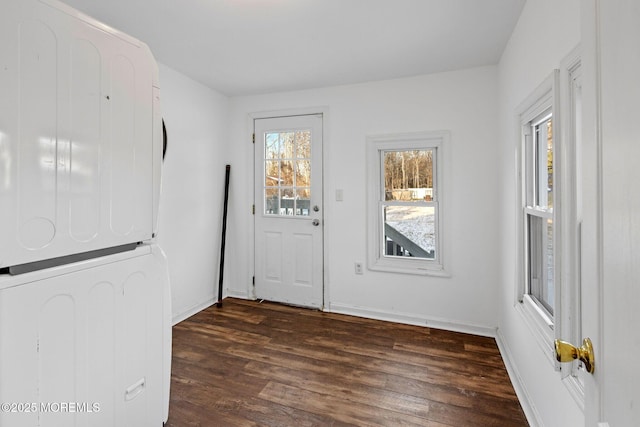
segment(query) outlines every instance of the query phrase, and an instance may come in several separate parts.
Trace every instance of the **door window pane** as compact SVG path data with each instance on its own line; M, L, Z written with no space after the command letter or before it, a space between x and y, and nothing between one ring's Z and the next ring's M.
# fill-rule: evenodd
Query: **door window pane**
M283 186L294 186L293 162L290 160L284 160L280 162L280 180Z
M266 188L265 191L265 214L273 215L278 214L280 206L279 197L279 190L276 188Z
M296 199L295 197L296 204L296 215L303 216L309 216L310 212L310 188L296 188Z
M294 132L286 132L280 134L281 144L281 158L285 159L290 159L294 157L295 144L294 141Z
M267 133L265 136L265 159L276 159L280 157L280 141L279 134L275 133Z
M302 160L298 160L295 162L296 168L296 186L303 187L310 186L311 178L311 163L310 159L306 159Z
M311 158L311 131L303 131L301 132L296 132L295 136L296 146L296 158Z
M278 186L280 182L279 161L275 161L267 160L265 163L265 187Z
M299 130L296 131L268 132L264 134L265 154L264 165L265 215L296 216L309 216L311 177L311 130Z

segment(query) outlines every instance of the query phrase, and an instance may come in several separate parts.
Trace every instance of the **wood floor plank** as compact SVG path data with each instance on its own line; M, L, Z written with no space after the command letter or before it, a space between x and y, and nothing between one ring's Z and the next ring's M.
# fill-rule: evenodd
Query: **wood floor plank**
M176 399L175 406L182 407L186 404L193 413L188 418L181 414L180 418L174 417L172 412L166 427L182 426L185 418L190 422L194 422L194 418L202 421L204 426L288 426L309 426L332 425L332 419L300 410L287 405L279 405L257 397L258 393L247 393L239 392L230 387L224 388L200 384L189 384L188 390L178 390L179 395ZM260 391L265 388L261 387Z
M341 399L334 396L312 392L294 386L290 386L276 382L270 382L260 394L263 399L285 405L291 406L317 414L331 413L332 417L340 421L360 426L378 426L382 425L397 426L442 426L442 424L433 422L408 414L385 410L376 405L369 405Z
M398 410L433 420L443 421L449 419L441 414L435 415L429 414L427 409L431 406L441 408L450 407L448 412L455 411L455 421L464 418L465 411L468 419L471 414L476 414L473 418L474 422L488 415L491 419L494 415L485 411L488 402L498 407L502 404L501 400L491 399L489 395L482 395L476 392L469 392L463 389L426 386L420 389L420 393L411 393L416 389L404 388L400 381L400 387L392 388L388 382L382 388L374 390L377 406L389 410ZM345 380L342 376L330 375L324 375L319 378L315 375L311 376L307 373L266 363L250 362L244 369L248 372L254 372L257 377L268 379L318 393L341 397L346 400L369 403L372 397L372 387L349 380ZM508 417L518 414L507 409L504 414ZM490 425L490 420L484 423Z
M369 343L366 347L355 345L340 340L321 337L317 337L305 341L310 344L315 344L331 348L354 355L359 355L365 357L376 358L394 362L401 361L406 364L424 367L451 367L452 363L451 359L459 360L453 356L456 353L446 353L446 357L430 355L413 351L406 351L403 346L395 345L390 348L384 347L379 347ZM489 370L484 366L478 366L478 364L466 364L454 363L455 368L459 369L464 372L475 373L481 372L485 373ZM430 341L423 341L421 345L426 346L439 345Z
M333 352L321 351L314 347L306 346L301 347L283 346L275 344L268 344L263 348L312 359L317 362L322 361L326 362L332 366L334 362L339 363L344 366L362 369L365 368L370 371L410 378L421 379L428 379L427 367L408 364L396 360L392 362L388 359L375 358L370 355L363 355L355 353L350 353L346 351L337 351Z
M373 372L365 368L355 368L339 364L323 363L317 360L310 360L306 358L266 349L264 349L258 354L252 349L244 347L232 347L227 351L231 354L241 358L267 363L277 366L294 369L303 370L310 373L321 375L340 375L349 380L355 382L363 383L373 387L382 387L387 379L387 374L381 373Z
M248 370L256 369L256 375L265 378L271 378L275 383L292 387L299 390L304 390L303 396L331 396L331 399L324 398L327 404L333 405L335 410L341 410L335 406L334 399L338 399L344 405L364 411L371 415L373 410L367 407L373 405L376 409L390 413L397 413L395 420L402 423L425 425L429 423L461 426L472 426L476 425L491 426L509 425L509 414L493 414L480 411L470 407L451 405L385 389L371 390L371 388L352 383L328 380L324 378L320 381L313 379L304 379L304 374L278 367L270 366L261 366L257 363L246 366ZM312 409L305 407L306 410L313 411L318 409ZM264 390L270 390L268 385ZM360 404L364 408L357 408Z
M287 385L323 395L330 395L345 401L366 404L371 404L371 387L362 384L350 382L339 376L327 377L309 376L302 372L287 368L255 362L251 362L246 366L246 370L253 373L256 377L270 380ZM425 399L383 389L375 389L377 397L375 401L377 407L392 411L406 412L427 419L429 402Z
M269 342L270 338L260 334L237 330L236 328L199 323L188 326L188 331L195 332L214 337L224 337L225 341L230 341L235 343L255 345L263 345ZM178 330L185 326L176 325L175 329Z
M446 406L466 408L472 411L471 413L494 414L497 408L501 408L497 412L508 419L516 420L514 424L506 423L504 425L527 425L517 421L522 417L520 406L515 398L506 399L501 397L497 397L490 393L473 391L447 384L435 384L414 380L400 379L396 377L390 377L385 385L384 389L413 396L420 396L433 402L437 402Z
M501 367L504 365L500 355L487 352L488 351L479 352L466 350L464 345L460 347L446 346L437 347L412 344L396 344L393 349L418 353L427 356L434 356L452 358L458 360L462 359L469 360L473 360L475 364Z
M305 309L266 302L225 299L222 308L213 306L174 326L170 416L166 427L233 426L431 426L435 427L512 426L528 426L507 374L495 341L490 338Z

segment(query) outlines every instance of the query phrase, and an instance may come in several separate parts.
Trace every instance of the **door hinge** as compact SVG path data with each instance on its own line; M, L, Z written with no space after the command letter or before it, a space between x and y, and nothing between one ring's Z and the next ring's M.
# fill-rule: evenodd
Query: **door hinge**
M253 204L252 207L252 214L255 215L255 204Z
M252 279L252 285L255 286L255 276L253 276Z
M252 138L252 143L255 144L255 133L253 133Z

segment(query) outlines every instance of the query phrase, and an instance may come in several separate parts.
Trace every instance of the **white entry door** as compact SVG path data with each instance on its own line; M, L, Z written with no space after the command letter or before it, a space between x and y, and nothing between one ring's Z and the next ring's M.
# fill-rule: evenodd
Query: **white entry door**
M638 163L640 155L640 9L637 0L580 2L583 8L584 94L584 142L583 163L585 215L583 229L582 315L583 335L592 339L595 352L595 371L593 375L584 374L586 426L637 426L640 421L640 370L636 357L640 352L640 170Z
M323 308L323 215L322 182L322 114L258 119L254 119L255 153L255 292L256 298L310 307Z

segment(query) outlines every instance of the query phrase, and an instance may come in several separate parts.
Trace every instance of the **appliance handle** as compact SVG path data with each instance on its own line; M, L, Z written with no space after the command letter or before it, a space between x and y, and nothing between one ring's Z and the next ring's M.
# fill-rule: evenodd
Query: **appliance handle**
M145 377L142 378L131 385L125 390L125 401L130 401L136 398L144 389L146 384Z

